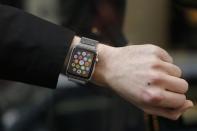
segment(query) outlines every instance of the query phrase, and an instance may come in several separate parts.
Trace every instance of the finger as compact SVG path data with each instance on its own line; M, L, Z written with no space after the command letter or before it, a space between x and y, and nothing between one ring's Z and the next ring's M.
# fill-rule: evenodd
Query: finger
M147 107L149 108L145 110L145 112L150 114L164 117L169 119L176 120L187 110L192 107L193 107L193 103L189 100L186 100L183 106L177 109L172 109L174 110L166 108L154 107Z
M181 69L177 66L171 63L166 62L162 61L160 61L157 67L155 67L162 71L164 71L169 75L177 77L181 77L182 73Z
M169 108L176 109L181 107L184 103L186 99L186 96L183 94L176 93L168 91L163 91L163 99L159 104L159 106Z
M155 87L151 87L151 88L146 89L146 91L142 96L142 100L144 101L144 105L149 106L151 105L154 106L165 108L170 108L175 109L181 107L184 103L186 99L186 96L182 94L172 92L164 90L160 89L162 88Z
M178 111L181 111L183 113L187 110L193 107L194 105L192 101L188 100L186 100L184 104L179 108L178 107Z
M173 63L173 59L169 54L168 52L163 49L159 47L158 46L159 50L157 54L160 59L166 62Z
M167 90L170 91L177 93L179 93L183 94L187 92L188 90L188 83L183 79L168 75L163 75L161 79L163 79L157 84L161 84L161 88L162 87Z

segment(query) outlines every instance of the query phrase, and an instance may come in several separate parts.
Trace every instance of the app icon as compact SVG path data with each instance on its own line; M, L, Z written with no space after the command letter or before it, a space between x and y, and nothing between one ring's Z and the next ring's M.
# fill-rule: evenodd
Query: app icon
M88 59L88 62L92 62L92 59Z
M75 68L73 68L74 73L77 69Z
M83 56L79 56L79 59L82 60L83 58Z
M80 65L84 65L84 61L82 60L80 60L79 63Z
M77 59L74 60L74 61L76 65L79 61Z
M86 71L90 71L90 68L88 67L86 67Z
M83 60L86 61L88 60L87 57L84 57Z
M86 73L86 71L83 71L82 74L85 75Z
M81 55L81 52L79 51L76 53L79 55Z
M80 68L80 65L76 65L76 68Z
M90 65L89 62L85 62L85 66L89 66Z
M80 74L81 74L81 70L77 70L77 73Z
M85 66L81 66L81 69L84 70L85 70Z
M79 57L76 55L74 55L74 58L77 59Z
M86 52L82 52L82 56L86 56Z
M72 63L72 67L75 67L75 63Z

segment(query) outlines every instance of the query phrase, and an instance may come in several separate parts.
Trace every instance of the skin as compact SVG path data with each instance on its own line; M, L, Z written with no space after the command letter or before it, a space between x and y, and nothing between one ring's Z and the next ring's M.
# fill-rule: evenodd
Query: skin
M193 103L189 100L188 101L185 94L188 89L188 83L184 79L180 78L182 73L180 68L173 64L173 60L171 56L163 49L157 46L149 44L145 45L134 45L118 48L113 47L102 44L98 44L97 48L99 55L99 61L96 66L93 76L92 82L98 85L109 88L114 91L125 99L139 108L145 112L149 114L161 116L169 119L176 120L188 109L192 107ZM80 39L79 37L75 37L74 43L79 43Z

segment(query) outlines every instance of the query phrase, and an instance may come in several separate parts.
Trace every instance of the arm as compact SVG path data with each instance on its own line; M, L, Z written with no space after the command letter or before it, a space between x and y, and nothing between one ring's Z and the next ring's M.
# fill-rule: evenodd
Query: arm
M181 70L173 64L172 59L167 52L157 46L149 45L130 46L119 48L112 47L101 44L98 45L99 57L99 62L96 67L93 79L94 83L105 86L116 92L127 100L146 112L148 113L166 117L172 119L177 119L182 113L193 105L192 101L187 100L185 94L188 89L188 83L184 80L180 78L181 74ZM59 74L61 70L70 45L72 40L74 45L81 38L74 37L74 33L65 29L13 8L0 5L0 78L9 80L13 80L49 87L55 87Z
M73 32L56 25L55 25L31 15L17 9L7 6L0 5L0 68L0 78L3 79L18 81L54 88L56 87L57 80L69 48L71 43L74 36Z

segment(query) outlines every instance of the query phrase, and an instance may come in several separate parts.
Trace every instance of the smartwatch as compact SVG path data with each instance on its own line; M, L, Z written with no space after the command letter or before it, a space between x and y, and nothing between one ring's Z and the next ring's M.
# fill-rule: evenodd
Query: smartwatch
M73 81L82 83L84 84L91 80L95 67L95 66L98 61L98 56L97 47L98 41L93 40L88 38L82 37L79 44L72 48L66 70L66 74L68 77L68 79Z

